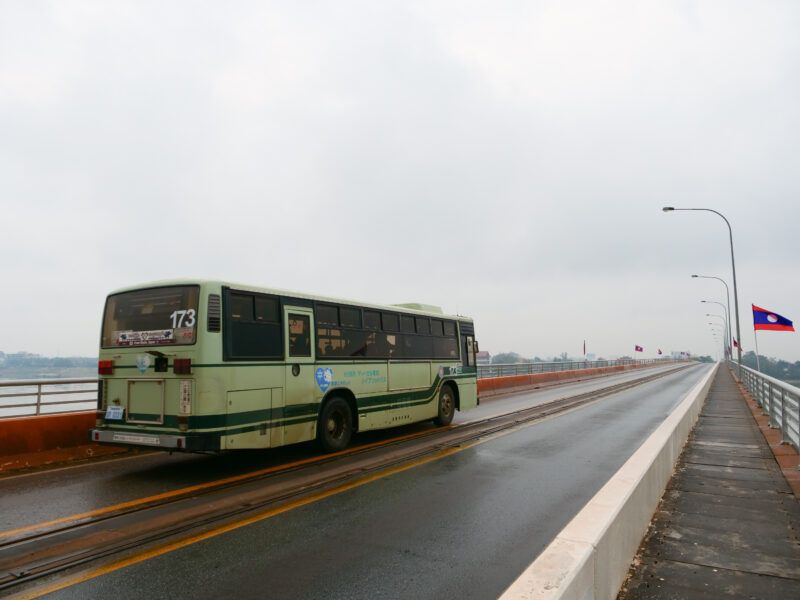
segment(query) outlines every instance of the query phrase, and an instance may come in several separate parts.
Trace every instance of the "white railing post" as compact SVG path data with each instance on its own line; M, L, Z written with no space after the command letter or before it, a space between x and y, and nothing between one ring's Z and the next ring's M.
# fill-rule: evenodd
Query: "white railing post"
M786 394L785 390L781 388L780 392L781 396L781 412L780 427L782 434L781 444L787 443L787 433L789 425L787 420L786 401Z

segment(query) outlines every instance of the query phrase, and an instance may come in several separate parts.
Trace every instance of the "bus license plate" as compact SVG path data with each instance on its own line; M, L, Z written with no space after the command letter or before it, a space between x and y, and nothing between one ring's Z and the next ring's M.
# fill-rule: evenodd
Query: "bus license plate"
M112 442L117 442L132 443L152 445L156 446L160 444L160 440L157 436L134 435L128 434L114 433L112 440Z
M124 407L117 405L109 406L106 412L105 417L106 420L121 420L123 417Z

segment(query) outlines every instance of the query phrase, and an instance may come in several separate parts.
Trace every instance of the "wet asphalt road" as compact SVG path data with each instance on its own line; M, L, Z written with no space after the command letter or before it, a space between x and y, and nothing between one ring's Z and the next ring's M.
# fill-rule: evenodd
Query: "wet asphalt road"
M51 520L219 479L317 456L321 453L314 442L289 447L262 451L242 451L220 455L181 454L156 453L0 478L0 532ZM471 410L456 414L455 423L471 421L538 403L603 387L673 367L668 366L627 373L533 391L529 393L493 400ZM432 424L425 423L356 436L354 443L366 443L431 428Z
M53 598L198 598L234 596L243 598L494 598L502 592L661 422L710 367L698 366L440 459L366 484L249 525L92 579L49 595ZM249 461L279 460L269 453L252 453L233 462L227 457L155 457L86 469L87 473L66 470L48 475L0 481L3 502L9 502L2 485L24 497L37 492L54 503L53 514L79 512L92 502L70 499L71 492L102 505L173 488L216 477L255 468ZM528 403L565 395L565 388L552 388L535 395ZM580 384L601 387L611 384L611 377ZM291 452L312 454L315 449L299 447ZM500 405L492 403L475 410L491 411ZM114 489L128 484L137 491ZM461 416L472 418L473 410Z

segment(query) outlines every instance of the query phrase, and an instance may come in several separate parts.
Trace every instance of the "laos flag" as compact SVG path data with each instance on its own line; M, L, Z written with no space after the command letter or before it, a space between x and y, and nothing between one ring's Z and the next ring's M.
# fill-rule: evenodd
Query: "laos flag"
M777 314L762 308L752 305L753 315L754 330L794 331L793 322Z
M640 345L635 345L635 351L638 352L643 352L643 347L639 346Z

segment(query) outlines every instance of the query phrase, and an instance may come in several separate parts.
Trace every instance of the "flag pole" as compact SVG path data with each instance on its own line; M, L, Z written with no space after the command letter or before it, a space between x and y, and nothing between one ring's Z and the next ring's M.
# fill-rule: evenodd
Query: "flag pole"
M756 351L757 371L760 372L760 367L759 352L757 342L757 331L754 327L755 350Z

